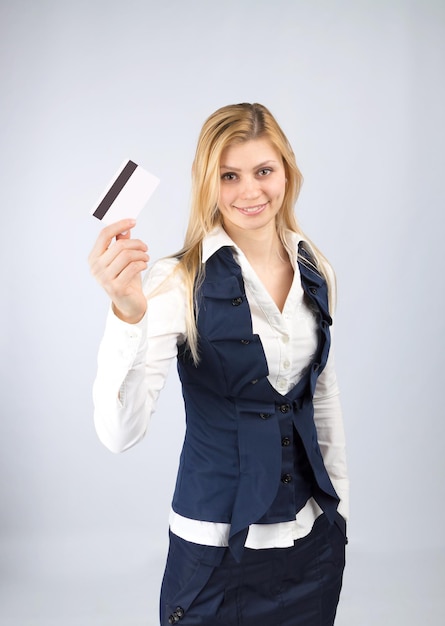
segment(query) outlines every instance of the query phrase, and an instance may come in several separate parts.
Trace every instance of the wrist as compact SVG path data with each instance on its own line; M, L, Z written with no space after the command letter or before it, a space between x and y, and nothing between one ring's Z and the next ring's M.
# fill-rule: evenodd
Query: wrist
M145 310L136 314L128 313L119 309L113 302L112 304L112 310L115 316L122 321L129 324L136 324L140 322L143 318L145 314Z

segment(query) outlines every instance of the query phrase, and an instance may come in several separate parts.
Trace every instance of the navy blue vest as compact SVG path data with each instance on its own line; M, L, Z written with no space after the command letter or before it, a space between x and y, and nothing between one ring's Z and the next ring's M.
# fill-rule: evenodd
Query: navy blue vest
M306 296L313 305L318 324L318 348L309 367L297 385L286 395L279 394L267 380L268 366L260 338L252 332L252 322L240 267L235 261L230 247L222 247L207 261L205 278L198 295L199 309L198 320L200 364L195 366L186 345L179 349L178 365L186 411L186 432L172 505L176 512L188 518L231 524L229 546L236 559L240 560L250 524L291 521L312 495L332 523L339 500L323 463L314 422L313 395L317 379L325 366L329 352L331 319L328 307L327 286L323 278L303 262L299 262L302 286ZM299 254L311 260L304 246L300 243Z

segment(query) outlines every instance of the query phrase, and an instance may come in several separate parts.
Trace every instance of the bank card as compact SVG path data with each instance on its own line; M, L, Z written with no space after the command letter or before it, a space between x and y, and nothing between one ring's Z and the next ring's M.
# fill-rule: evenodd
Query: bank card
M136 219L140 212L144 207L160 182L158 178L131 160L124 162L116 173L106 190L98 202L91 211L92 215L107 224L109 224L125 218L131 218Z

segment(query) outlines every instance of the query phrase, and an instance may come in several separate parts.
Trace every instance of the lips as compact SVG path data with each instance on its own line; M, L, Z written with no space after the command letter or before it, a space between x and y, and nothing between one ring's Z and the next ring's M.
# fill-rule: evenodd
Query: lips
M259 205L252 206L246 207L239 207L235 205L234 206L238 211L246 215L255 215L262 212L266 207L268 203L267 201L266 203Z

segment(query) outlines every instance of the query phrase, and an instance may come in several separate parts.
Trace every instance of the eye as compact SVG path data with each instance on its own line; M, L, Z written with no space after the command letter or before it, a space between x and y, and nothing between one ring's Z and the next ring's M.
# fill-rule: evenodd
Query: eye
M272 168L263 168L258 171L258 175L262 177L267 176L273 172Z
M230 182L236 180L237 177L235 173L231 172L226 172L228 173L224 173L221 177L221 180Z

